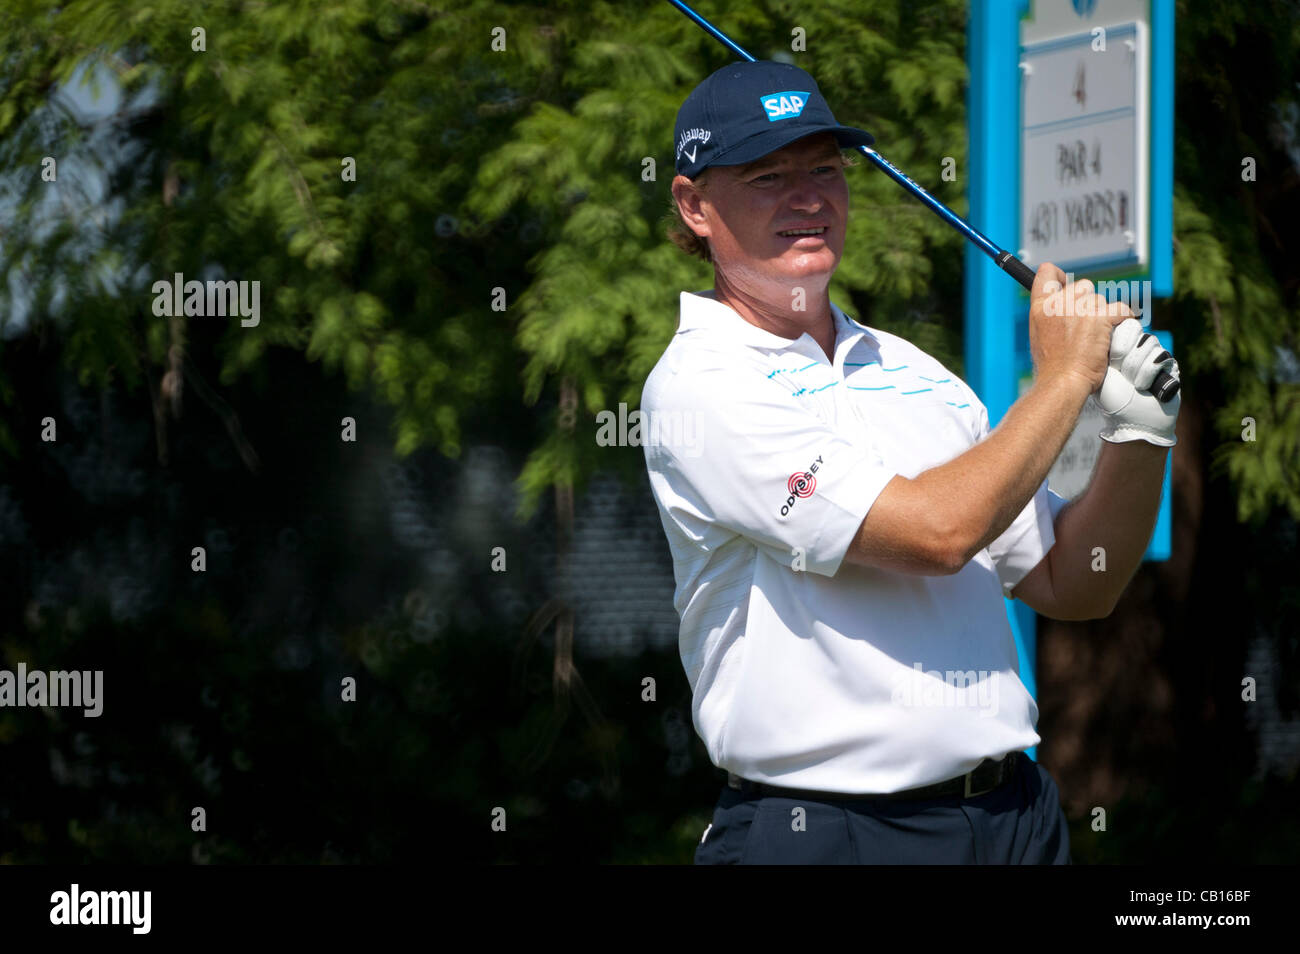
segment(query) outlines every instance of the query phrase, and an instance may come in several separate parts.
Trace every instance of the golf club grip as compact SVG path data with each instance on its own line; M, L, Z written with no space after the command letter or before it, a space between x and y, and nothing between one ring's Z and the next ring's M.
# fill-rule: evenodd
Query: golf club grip
M1150 393L1162 403L1167 403L1177 394L1180 388L1180 382L1167 372L1162 369L1157 375L1150 388Z
M1035 272L1009 252L1004 251L995 260L996 264L1016 280L1027 290L1032 290ZM1181 383L1166 371L1161 370L1156 376L1149 390L1161 403L1167 403L1177 394Z
M996 264L1016 280L1028 291L1032 290L1035 272L1008 251L1003 251L995 260Z

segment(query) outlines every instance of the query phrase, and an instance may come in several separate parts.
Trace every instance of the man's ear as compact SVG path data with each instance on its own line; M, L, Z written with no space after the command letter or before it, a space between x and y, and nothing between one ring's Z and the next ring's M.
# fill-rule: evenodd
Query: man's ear
M680 216L687 225L696 235L706 238L711 235L711 230L702 207L702 196L690 179L682 175L676 175L671 184L671 192L677 204Z

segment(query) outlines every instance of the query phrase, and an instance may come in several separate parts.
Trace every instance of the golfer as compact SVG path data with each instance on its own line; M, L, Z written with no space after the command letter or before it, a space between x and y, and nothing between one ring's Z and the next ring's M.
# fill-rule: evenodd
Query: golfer
M1016 598L1051 619L1076 620L1108 616L1140 561L1152 531L1180 398L1163 405L1145 391L1161 369L1177 376L1177 364L1122 306L1110 304L1048 263L1036 275L1028 327L1036 380L993 431L978 396L942 364L906 340L855 321L829 299L828 288L849 234L849 195L842 149L874 141L866 132L838 125L811 75L788 64L763 62L730 64L703 81L681 105L675 129L674 241L714 265L713 289L681 293L679 328L643 387L644 420L687 422L644 444L650 481L674 559L681 656L693 693L693 722L712 760L728 777L696 854L696 863L1069 863L1068 828L1052 778L1023 752L1038 743L1036 706L1023 684L1003 597ZM1071 504L1047 490L1046 476L1091 394L1105 413L1101 455L1088 490Z

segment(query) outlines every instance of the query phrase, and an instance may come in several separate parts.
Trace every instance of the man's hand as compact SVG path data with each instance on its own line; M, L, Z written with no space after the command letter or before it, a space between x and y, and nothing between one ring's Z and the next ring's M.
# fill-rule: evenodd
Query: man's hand
M1174 431L1181 400L1181 392L1167 403L1162 403L1147 391L1160 370L1165 370L1176 379L1180 378L1178 364L1153 335L1145 334L1138 319L1127 319L1116 327L1112 340L1109 363L1101 389L1093 397L1105 417L1105 424L1098 436L1113 443L1142 440L1158 446L1171 447L1176 443Z
M1065 286L1066 275L1052 263L1044 263L1037 271L1031 292L1031 309L1029 319L1030 351L1038 377L1044 380L1060 376L1085 383L1089 395L1101 388L1109 366L1113 327L1132 317L1132 312L1121 302L1111 303L1096 293L1092 282L1085 279Z

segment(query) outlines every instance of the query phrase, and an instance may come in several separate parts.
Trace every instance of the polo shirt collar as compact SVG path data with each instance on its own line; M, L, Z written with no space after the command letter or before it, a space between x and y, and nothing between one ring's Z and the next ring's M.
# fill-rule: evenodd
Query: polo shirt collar
M727 340L769 350L805 350L796 346L806 338L809 345L819 358L824 356L812 338L806 334L796 339L788 339L769 332L747 321L729 306L716 301L713 289L696 293L680 292L680 315L677 333L699 330L722 334ZM850 319L832 302L831 307L836 329L835 351L837 355L844 349L852 349L862 338L870 338L874 345L875 339L864 326Z

